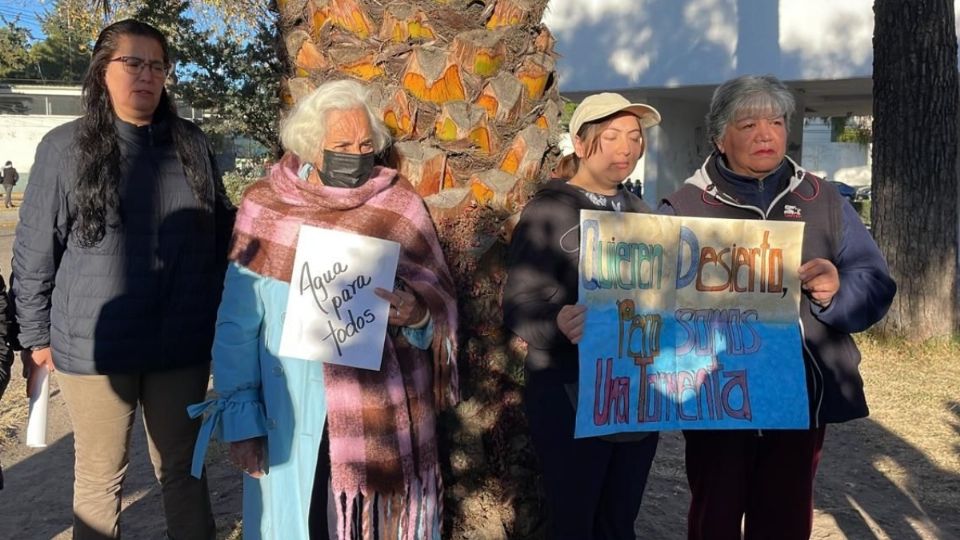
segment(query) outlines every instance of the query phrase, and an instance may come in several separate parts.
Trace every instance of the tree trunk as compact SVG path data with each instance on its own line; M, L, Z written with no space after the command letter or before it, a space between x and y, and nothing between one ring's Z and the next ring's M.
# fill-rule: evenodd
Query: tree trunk
M461 323L460 381L463 403L442 418L441 433L444 452L447 530L443 537L488 539L542 537L543 520L537 469L521 405L523 347L503 328L500 299L505 273L505 248L513 220L509 220L546 177L558 153L556 145L560 111L554 66L553 38L540 22L547 0L439 0L392 2L353 0L279 0L278 7L288 76L283 82L283 99L287 106L325 80L351 77L371 84L374 104L397 141L393 153L394 164L418 189L430 209L458 288Z
M958 303L958 185L958 96L957 43L953 2L949 0L875 0L873 92L874 96L873 199L872 217L873 231L898 284L898 294L881 328L884 333L918 340L951 335L959 329L960 307Z

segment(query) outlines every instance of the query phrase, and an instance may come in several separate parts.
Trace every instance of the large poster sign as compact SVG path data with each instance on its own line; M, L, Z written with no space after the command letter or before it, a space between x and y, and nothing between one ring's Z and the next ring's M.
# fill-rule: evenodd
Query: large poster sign
M374 294L375 287L392 290L401 246L394 242L338 231L303 225L300 229L279 351L281 356L321 361L379 371L387 326L389 303Z
M801 261L803 223L675 217L590 211L581 211L579 303L588 305L585 333L579 345L580 365L576 437L588 437L622 432L691 429L749 429L808 428L809 412L798 315L800 294L798 271Z

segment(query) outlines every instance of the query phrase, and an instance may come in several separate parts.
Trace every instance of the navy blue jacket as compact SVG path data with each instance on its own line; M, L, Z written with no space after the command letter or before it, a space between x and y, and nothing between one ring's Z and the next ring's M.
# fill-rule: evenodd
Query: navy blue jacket
M896 284L890 276L886 263L875 242L852 206L838 195L834 187L810 174L788 159L775 171L762 180L738 175L726 168L718 156L714 155L678 191L664 199L658 210L663 214L752 219L782 219L789 214L802 215L807 224L804 234L804 262L815 256L829 259L839 271L840 287L827 308L822 309L805 297L800 301L811 402L811 419L814 426L866 416L868 412L858 368L860 356L849 334L865 330L880 320L886 313L896 292Z

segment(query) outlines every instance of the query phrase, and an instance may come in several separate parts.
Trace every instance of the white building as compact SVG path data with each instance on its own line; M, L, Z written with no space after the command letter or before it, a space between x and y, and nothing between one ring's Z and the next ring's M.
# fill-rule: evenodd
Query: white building
M801 163L818 176L842 182L855 187L867 186L871 184L872 144L862 144L854 142L831 142L831 126L821 118L807 118L804 126L803 135Z
M618 91L631 100L650 103L662 113L664 123L650 131L645 170L645 196L651 203L674 190L710 153L703 121L715 85L741 74L775 74L794 90L801 113L792 123L788 151L795 158L802 157L804 117L823 117L872 114L872 70L873 0L565 0L551 0L544 21L557 39L560 92L575 102L596 91ZM803 164L813 169L826 169L818 164Z
M22 177L15 189L19 191L24 188L29 178L29 172L33 164L36 148L43 136L53 128L77 118L81 114L80 95L80 86L52 86L0 85L0 163L11 161Z
M35 156L36 149L43 136L52 129L77 118L82 114L81 95L81 86L0 84L0 164L11 160L21 176L21 180L16 187L16 191L22 191L29 180L29 175ZM196 121L204 116L204 111L178 103L177 108L180 116Z

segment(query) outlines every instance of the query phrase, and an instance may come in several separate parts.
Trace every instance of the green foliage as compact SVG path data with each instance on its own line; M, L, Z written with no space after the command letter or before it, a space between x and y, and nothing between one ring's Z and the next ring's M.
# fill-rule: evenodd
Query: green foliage
M30 51L31 61L26 72L28 78L41 80L47 82L58 82L74 84L79 84L89 63L89 44L85 42L78 42L75 36L68 34L62 34L47 37L48 39L35 45Z
M206 40L208 33L198 30L195 21L185 14L191 6L187 0L173 0L155 1L145 1L129 5L133 10L128 16L154 26L162 32L166 37L171 50L171 55L174 60L180 63L192 61L198 41ZM113 18L117 20L127 17L123 16Z
M854 143L865 145L870 144L873 138L871 122L861 117L844 116L846 117L829 117L831 128L831 141L835 142L850 143Z
M240 201L245 190L258 179L258 176L249 173L245 174L237 171L232 171L223 174L223 181L226 192L228 196L234 205L239 205Z
M87 68L93 43L101 22L87 11L87 0L60 0L40 20L45 39L32 45L29 49L27 61L15 72L4 75L13 78L28 79L46 82L76 84L80 81Z
M854 201L853 205L859 216L861 220L867 227L871 227L871 200Z
M564 100L563 105L563 109L561 115L561 119L560 123L563 131L567 131L569 127L569 123L574 111L578 105L578 103L570 101Z
M275 21L267 9L269 3L256 0L87 0L57 0L41 23L47 38L30 47L28 32L12 24L0 28L0 77L31 79L47 82L79 83L87 67L95 38L103 25L126 18L135 18L159 28L168 38L177 69L169 88L177 98L209 113L217 119L202 126L209 133L229 137L244 136L266 147L273 156L279 152L277 119L279 110L279 83L282 71L275 46L278 41Z
M259 22L254 36L242 41L223 34L196 44L192 64L177 70L182 76L176 89L179 96L196 107L209 110L217 114L217 122L204 127L219 132L245 136L258 142L268 149L271 156L279 153L278 133L279 91L282 69L274 46L277 42L275 21L269 19Z
M26 29L19 26L14 22L7 22L5 19L0 27L0 77L15 77L25 69L29 62L29 34Z
M857 143L862 145L866 145L872 143L872 130L864 127L846 127L843 131L837 138L837 142L842 142Z

